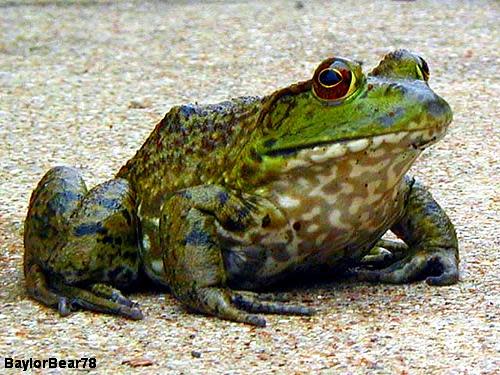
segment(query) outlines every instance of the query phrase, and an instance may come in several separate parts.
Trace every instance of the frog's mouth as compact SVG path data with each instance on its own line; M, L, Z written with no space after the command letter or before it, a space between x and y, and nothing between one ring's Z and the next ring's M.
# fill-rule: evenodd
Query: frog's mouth
M398 145L400 150L411 149L421 151L443 138L447 129L446 122L435 127L408 131L391 132L370 137L362 137L337 140L332 142L319 142L286 148L275 149L267 152L263 155L270 157L298 157L303 156L311 159L312 162L316 161L343 157L344 155L364 151L368 149L374 151L386 145Z

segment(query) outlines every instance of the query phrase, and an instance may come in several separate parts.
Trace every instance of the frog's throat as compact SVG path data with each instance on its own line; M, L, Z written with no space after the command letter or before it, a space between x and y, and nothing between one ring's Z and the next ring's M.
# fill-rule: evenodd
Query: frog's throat
M268 190L270 183L283 180L283 176L301 175L317 169L322 170L325 166L332 165L345 159L349 159L355 164L359 161L371 160L375 163L380 158L387 160L397 158L401 155L407 155L406 163L408 168L422 150L441 139L446 133L448 122L444 122L431 128L420 129L383 134L370 137L346 140L323 144L301 149L296 149L282 155L264 155L257 158L248 158L241 164L239 169L233 169L233 176L226 176L226 183L243 191L249 190L249 185L255 192L255 188L263 194Z
M386 144L400 144L399 150L410 149L419 150L421 151L443 138L447 129L447 124L443 123L432 128L428 128L415 130L394 132L378 135L372 137L354 138L332 142L328 142L285 149L274 150L265 154L264 158L268 157L272 158L280 156L291 160L288 164L293 164L292 160L308 161L312 164L343 157L348 154L366 150L375 150Z

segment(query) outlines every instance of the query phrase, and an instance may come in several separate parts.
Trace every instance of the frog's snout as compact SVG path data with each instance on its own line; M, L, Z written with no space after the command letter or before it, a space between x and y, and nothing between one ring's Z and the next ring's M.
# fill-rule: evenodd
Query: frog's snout
M453 116L451 107L443 98L438 95L430 88L426 82L420 81L401 79L389 79L377 77L368 77L369 98L385 98L387 102L396 103L393 112L402 114L406 112L409 117L402 120L422 124L424 123L430 126L447 126L452 120Z
M432 93L432 98L426 102L427 112L430 117L434 118L435 122L442 123L443 125L447 125L452 122L453 116L452 111L450 105L442 98L433 92Z
M420 119L416 122L426 123L430 126L446 126L451 123L453 116L451 107L443 98L438 95L426 84L421 84L419 85L412 85L410 89L409 86L405 96L408 103L412 103L420 108L419 114Z

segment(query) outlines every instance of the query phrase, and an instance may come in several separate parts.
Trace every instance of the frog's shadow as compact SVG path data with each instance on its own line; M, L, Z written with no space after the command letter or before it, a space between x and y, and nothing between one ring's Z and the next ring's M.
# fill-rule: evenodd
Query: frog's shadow
M332 272L332 270L323 269L312 272L296 272L284 278L267 285L261 286L251 290L260 293L282 294L310 292L326 289L344 289L350 285L359 284L360 282L356 280L349 271L340 272ZM140 282L125 290L129 294L140 294L144 296L153 296L159 293L170 293L170 287L157 283L143 275L139 278ZM228 286L232 289L242 289L230 284Z

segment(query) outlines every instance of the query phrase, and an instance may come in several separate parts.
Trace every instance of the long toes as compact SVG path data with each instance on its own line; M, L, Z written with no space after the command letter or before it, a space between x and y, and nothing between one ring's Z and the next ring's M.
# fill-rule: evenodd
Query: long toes
M93 284L90 291L95 295L101 298L103 298L115 303L126 306L131 307L137 307L137 304L132 301L128 298L123 295L120 290L113 287L109 285L102 283Z
M136 302L135 302L124 296L121 293L117 295L113 295L112 301L113 301L119 304L130 308L131 309L135 309L139 310L139 304Z
M216 316L222 319L248 324L260 327L266 327L266 320L261 316L244 311L234 306L231 300L231 292L221 288L209 287L207 288L202 288L197 290L198 297L199 299L196 305L190 305L193 309L212 315Z
M252 325L260 327L265 327L267 322L263 317L249 312L243 311L229 304L224 303L218 306L218 310L216 314L219 318Z
M246 314L246 316L241 322L253 325L259 327L265 327L267 323L265 319L263 317L253 314Z
M380 269L370 269L362 267L358 267L351 270L351 274L360 281L364 281L375 282L382 281L383 275L387 275L392 273L403 266L403 261L397 261L388 267Z
M116 314L132 320L139 320L143 319L143 315L141 310L137 306L133 307L125 306L113 301L99 297L93 296L92 295L93 299L80 298L85 296L88 291L84 291L85 293L84 295L74 299L73 301L73 305L80 307L84 309L100 312Z
M145 317L144 316L140 308L137 306L132 307L123 305L117 305L117 309L116 307L115 313L129 319L134 320L141 320Z
M239 307L253 313L281 314L294 315L313 315L316 311L314 309L302 306L292 305L287 305L280 302L264 301L252 298L247 295L239 293L234 293L231 298L232 302Z
M141 320L145 317L144 316L140 308L136 307L132 307L121 305L117 305L117 307L113 310L111 312L124 317L128 319L135 320ZM94 307L89 309L93 310L98 311L101 309Z
M250 291L244 291L242 290L237 292L238 294L246 297L255 299L261 301L287 302L289 302L291 298L289 293L258 293Z

